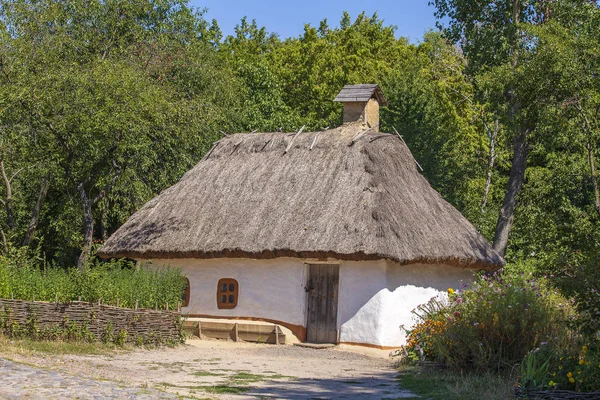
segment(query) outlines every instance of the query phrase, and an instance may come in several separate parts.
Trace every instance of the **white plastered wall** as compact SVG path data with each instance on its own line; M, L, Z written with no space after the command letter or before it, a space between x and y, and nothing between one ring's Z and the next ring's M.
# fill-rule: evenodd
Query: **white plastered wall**
M237 259L222 258L218 259L190 259L152 260L150 266L169 266L182 268L183 274L187 276L190 282L190 301L188 306L182 309L182 313L226 317L249 317L270 319L296 325L305 326L306 316L306 293L304 288L307 280L307 268L302 260L291 258L281 258L269 260ZM218 281L223 278L232 278L237 280L239 285L238 303L234 309L218 309L216 296Z
M391 262L379 261L367 263L343 263L340 269L340 301L338 318L340 322L340 342L368 344L393 347L405 344L405 332L401 327L408 329L415 323L411 310L439 295L445 296L448 287L457 288L473 279L474 271L467 269L460 269L442 265L425 265L421 264L401 265Z
M403 265L383 260L370 261L340 261L338 312L339 341L343 343L367 344L388 347L395 347L405 344L405 333L400 327L410 328L415 323L411 310L439 295L445 296L448 287L457 288L473 279L473 270L455 268L443 265L425 265L421 264ZM190 304L181 311L190 314L226 317L248 317L269 319L306 327L307 299L305 288L309 263L319 263L295 258L281 258L270 260L238 259L191 259L151 260L149 266L167 266L180 267L190 281ZM232 309L218 309L216 300L217 284L220 278L233 278L239 282L239 295L237 308Z
M340 266L338 310L339 341L350 343L380 344L378 338L382 336L385 322L379 317L383 310L385 303L378 294L385 289L387 285L386 268L386 262L382 260L374 261L342 262Z

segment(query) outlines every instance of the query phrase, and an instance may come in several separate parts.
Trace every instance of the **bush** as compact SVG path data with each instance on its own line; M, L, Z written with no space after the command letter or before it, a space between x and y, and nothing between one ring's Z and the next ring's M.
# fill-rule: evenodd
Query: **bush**
M569 327L573 315L571 303L550 287L544 279L536 279L530 274L511 274L503 272L482 275L479 279L460 292L450 288L447 301L434 300L414 311L421 320L408 335L408 350L414 352L421 346L425 355L456 370L468 370L485 371L491 369L499 370L519 363L530 350L545 342L551 342L553 346L559 347L572 337Z
M548 374L549 387L555 389L568 390L582 392L590 392L600 389L600 350L596 344L583 345L573 349L562 349L558 351L552 351L552 355L550 358L550 368Z
M577 327L579 332L585 336L587 341L600 341L600 255L596 255L587 260L580 265L569 267L568 274L564 273L560 276L556 277L557 283L561 290L569 296L574 298L578 312L577 321Z
M134 308L137 299L139 308L165 308L166 302L174 309L184 291L186 280L178 269L165 269L155 270L135 267L134 263L122 260L107 262L94 261L92 265L80 271L74 268L67 270L53 266L49 267L44 271L39 268L25 256L11 257L0 256L0 298L12 298L26 300L53 301L57 299L62 302L79 300L93 302L101 301L108 304L116 304L118 299L120 306Z

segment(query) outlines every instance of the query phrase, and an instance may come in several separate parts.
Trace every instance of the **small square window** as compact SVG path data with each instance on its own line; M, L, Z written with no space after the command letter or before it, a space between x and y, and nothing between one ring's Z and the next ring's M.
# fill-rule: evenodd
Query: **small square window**
M229 278L223 278L218 281L217 290L217 305L219 309L234 309L237 305L238 299L239 287L238 283L235 279Z

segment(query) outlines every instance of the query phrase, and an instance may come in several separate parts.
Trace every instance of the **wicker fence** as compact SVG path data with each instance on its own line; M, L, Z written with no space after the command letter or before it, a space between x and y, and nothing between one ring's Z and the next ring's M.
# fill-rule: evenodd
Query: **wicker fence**
M518 398L525 399L552 400L596 400L600 399L600 391L590 392L577 392L565 390L547 390L527 389L517 385L514 390L514 396Z
M0 331L10 337L30 337L36 339L69 339L110 342L117 343L154 344L175 343L181 341L181 322L179 313L172 311L145 309L130 309L95 303L91 303L78 301L66 303L55 303L0 299Z

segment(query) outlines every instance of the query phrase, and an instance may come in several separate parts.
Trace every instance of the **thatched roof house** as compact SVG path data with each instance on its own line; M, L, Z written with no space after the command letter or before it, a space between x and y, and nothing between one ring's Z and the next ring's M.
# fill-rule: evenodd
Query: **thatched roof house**
M359 343L383 346L401 344L404 336L397 330L398 322L406 322L407 309L395 317L377 307L392 308L391 304L366 307L377 295L389 297L388 302L418 297L421 302L461 280L469 279L473 270L498 268L503 261L482 235L419 174L410 151L397 135L378 133L373 119L385 98L376 84L345 88L336 99L345 102L345 119L354 119L340 127L320 132L235 134L219 140L202 160L177 183L143 206L107 242L100 252L107 257L124 257L182 266L191 279L191 314L271 319L296 328L296 335L303 339L307 327L309 340ZM322 288L325 294L335 294L337 304L327 304L330 326L311 315L311 292L319 279L339 287ZM222 309L218 305L221 278L236 280L236 307ZM282 289L287 294L301 287L288 310L273 311L281 302L271 305L259 294L263 291L273 294ZM373 318L384 318L392 320L394 333L364 333ZM243 309L244 293L262 299ZM346 300L353 305L343 303L347 290L363 300ZM194 294L208 289L211 296L194 301ZM321 332L310 333L311 317ZM360 282L367 270L373 282ZM408 312L417 304L408 301ZM393 296L379 294L384 289ZM216 288L217 304L213 304Z

